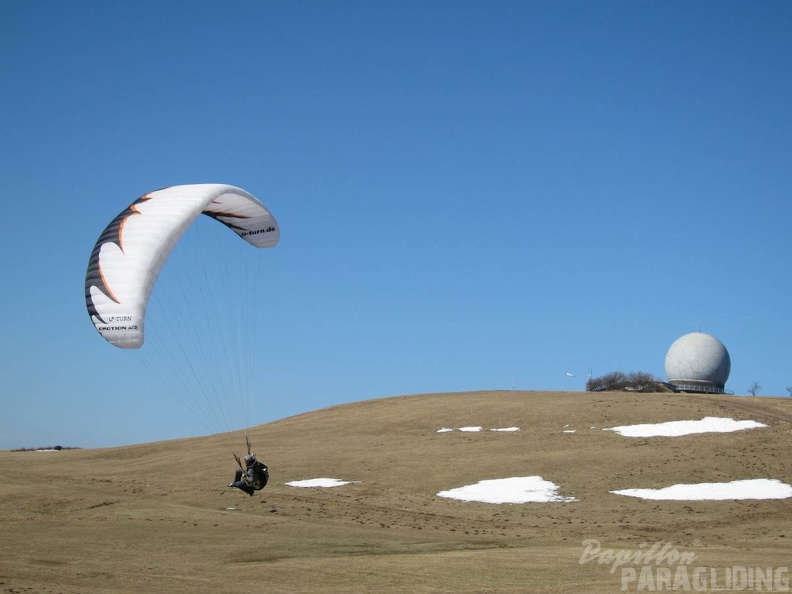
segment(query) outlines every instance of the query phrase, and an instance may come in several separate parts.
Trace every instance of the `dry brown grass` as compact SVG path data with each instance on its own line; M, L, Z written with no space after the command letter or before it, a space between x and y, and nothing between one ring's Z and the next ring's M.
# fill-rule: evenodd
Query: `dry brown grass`
M701 566L787 566L792 555L791 501L657 502L612 495L612 489L770 477L792 484L792 399L656 394L507 392L402 396L328 408L257 427L252 442L271 470L271 485L252 498L225 487L235 469L228 445L244 443L239 436L225 435L107 449L52 452L0 452L0 592L35 592L64 594L294 592L611 592L620 590L619 575L596 563L579 564L584 539L595 538L607 548L637 550L641 543L669 542L683 551L694 551ZM485 479L537 475L560 485L560 495L577 497L578 502L511 505L468 503L436 497L437 492ZM770 429L670 438L627 438L600 429L608 426L700 418L722 416L766 422ZM328 476L361 482L333 489L299 489L283 485L286 481ZM437 433L437 428L470 426L523 428L519 433Z

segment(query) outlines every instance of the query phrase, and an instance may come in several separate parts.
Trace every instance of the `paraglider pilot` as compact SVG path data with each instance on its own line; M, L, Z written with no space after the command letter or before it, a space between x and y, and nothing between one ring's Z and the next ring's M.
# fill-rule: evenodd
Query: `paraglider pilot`
M269 478L267 466L263 463L258 461L254 455L249 454L244 457L245 468L240 467L236 471L234 481L227 486L230 488L237 488L252 496L254 492L263 489Z

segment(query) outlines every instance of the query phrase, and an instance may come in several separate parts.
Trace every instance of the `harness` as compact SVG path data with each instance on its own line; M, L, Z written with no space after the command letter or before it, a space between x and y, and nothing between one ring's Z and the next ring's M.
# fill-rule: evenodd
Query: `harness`
M246 471L245 481L248 485L255 490L259 490L265 487L269 479L268 470L266 465L259 461L255 461L257 462Z

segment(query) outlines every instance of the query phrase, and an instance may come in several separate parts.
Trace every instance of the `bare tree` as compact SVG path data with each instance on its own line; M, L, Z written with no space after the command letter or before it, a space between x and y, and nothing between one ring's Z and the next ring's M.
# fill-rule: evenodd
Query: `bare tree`
M627 376L622 372L616 371L597 378L589 378L586 385L587 391L606 391L623 389L626 384Z
M758 381L754 381L750 386L748 389L748 391L752 396L756 396L759 392L761 388L761 386Z
M792 385L786 387L786 391L787 391L790 397L792 397Z

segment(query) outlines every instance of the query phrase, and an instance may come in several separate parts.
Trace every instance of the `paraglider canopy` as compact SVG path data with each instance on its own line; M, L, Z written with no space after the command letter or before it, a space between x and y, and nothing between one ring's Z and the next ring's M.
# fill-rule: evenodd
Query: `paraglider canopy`
M196 184L173 186L143 195L115 217L101 234L91 253L85 281L86 308L97 331L113 345L123 348L140 348L144 339L144 319L149 297L161 269L179 239L201 213L223 224L252 246L260 248L273 247L279 242L280 231L274 217L264 205L246 191L234 186L222 184Z

